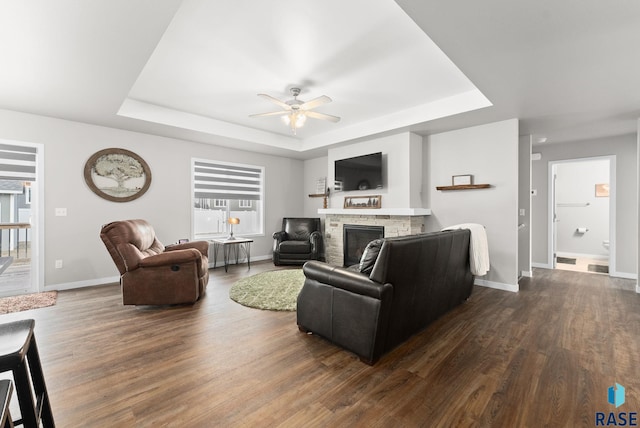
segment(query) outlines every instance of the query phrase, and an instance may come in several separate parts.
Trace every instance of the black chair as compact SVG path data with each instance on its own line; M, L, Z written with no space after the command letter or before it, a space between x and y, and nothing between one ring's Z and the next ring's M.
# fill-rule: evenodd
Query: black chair
M35 338L34 331L35 322L32 318L18 321L0 324L0 372L12 371L15 384L15 389L22 419L12 422L16 425L22 425L26 428L34 428L38 427L51 428L55 426Z
M310 260L320 260L322 253L322 248L323 240L319 218L283 218L282 225L282 230L273 234L274 241L273 248L273 261L276 266L285 265L301 265Z
M12 384L10 380L0 380L0 427L5 428L12 428L14 427L10 412L10 408L9 407L12 390Z

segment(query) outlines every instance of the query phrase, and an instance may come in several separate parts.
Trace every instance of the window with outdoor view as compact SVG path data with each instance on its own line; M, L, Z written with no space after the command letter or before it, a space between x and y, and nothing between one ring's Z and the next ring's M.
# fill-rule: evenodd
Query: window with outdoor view
M263 234L264 188L264 167L258 166L199 159L192 159L192 166L193 200L192 204L193 220L193 239L207 239L225 236L229 234L230 226L227 220L231 217L239 218L240 222L233 225L233 231L235 236Z

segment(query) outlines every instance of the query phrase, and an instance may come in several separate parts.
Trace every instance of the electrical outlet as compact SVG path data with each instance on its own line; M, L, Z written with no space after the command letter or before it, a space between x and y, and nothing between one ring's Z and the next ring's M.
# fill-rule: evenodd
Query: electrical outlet
M520 216L524 216L526 215L525 213L525 209L519 209L519 214Z
M55 268L57 269L61 269L63 266L63 260L55 260Z
M55 208L55 216L67 216L67 209L65 208Z

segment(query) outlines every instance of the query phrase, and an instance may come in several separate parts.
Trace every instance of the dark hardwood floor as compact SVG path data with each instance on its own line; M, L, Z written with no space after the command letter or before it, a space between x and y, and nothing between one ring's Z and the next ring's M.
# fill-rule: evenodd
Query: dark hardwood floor
M205 299L192 306L156 308L122 306L118 284L60 292L56 306L0 316L0 323L29 317L36 319L36 335L58 427L133 427L294 426L441 427L462 426L527 427L594 427L596 412L640 412L640 296L634 292L635 281L612 279L604 275L535 269L534 279L523 279L519 294L476 286L470 300L383 358L373 367L361 363L355 356L320 339L298 332L294 313L263 311L244 307L228 299L229 286L241 277L275 268L270 262L257 262L248 272L245 265L213 270ZM626 403L617 409L607 402L607 388L617 382L626 387Z

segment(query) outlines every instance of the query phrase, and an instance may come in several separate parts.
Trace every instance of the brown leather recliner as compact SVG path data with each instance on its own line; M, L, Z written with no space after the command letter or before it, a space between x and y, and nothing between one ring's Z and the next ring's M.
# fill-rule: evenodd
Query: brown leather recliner
M209 242L201 241L165 246L156 238L154 228L144 220L132 220L116 221L102 226L100 236L120 272L124 305L159 305L193 303L203 296L207 285L209 276L208 265L208 256Z

